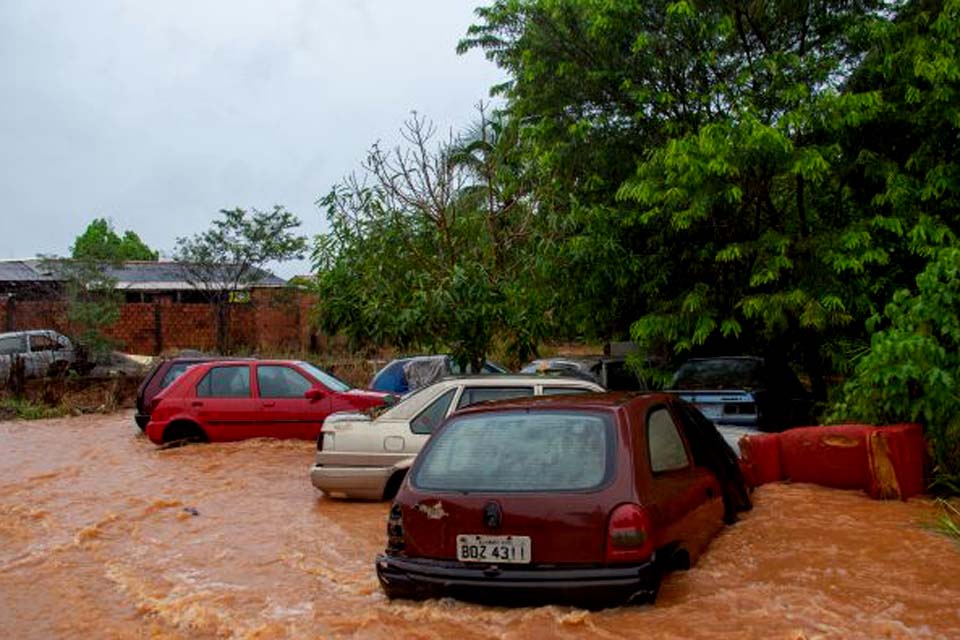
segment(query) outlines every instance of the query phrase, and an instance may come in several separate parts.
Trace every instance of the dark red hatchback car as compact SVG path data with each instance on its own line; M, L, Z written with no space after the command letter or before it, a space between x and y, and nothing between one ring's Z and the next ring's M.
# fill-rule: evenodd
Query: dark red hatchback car
M552 602L601 607L655 599L664 570L690 567L722 526L751 504L734 454L713 425L688 404L667 394L605 394L542 398L491 403L454 414L421 451L391 508L387 529L389 546L376 560L377 575L388 598L416 598L448 596L510 604Z
M389 394L351 388L348 384L307 362L276 360L218 361L193 365L165 389L155 396L149 409L150 420L145 430L150 440L158 444L180 441L228 441L259 437L290 438L316 440L326 416L341 411L361 411L383 404L390 398Z

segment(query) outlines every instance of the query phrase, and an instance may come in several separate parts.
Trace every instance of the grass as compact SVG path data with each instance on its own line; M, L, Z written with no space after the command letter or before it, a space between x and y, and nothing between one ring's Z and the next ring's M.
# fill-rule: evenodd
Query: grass
M954 502L941 498L937 498L936 503L941 512L940 516L935 524L935 529L942 534L951 538L960 544L960 509Z
M5 419L13 419L34 420L61 417L70 413L68 409L62 405L56 406L50 406L24 399L8 397L9 398L0 398L0 420Z

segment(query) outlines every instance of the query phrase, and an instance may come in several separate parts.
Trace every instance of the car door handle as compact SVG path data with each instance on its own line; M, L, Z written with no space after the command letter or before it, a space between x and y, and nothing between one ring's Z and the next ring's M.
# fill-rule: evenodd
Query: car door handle
M263 402L262 405L264 407L273 407L277 404L275 403L277 402L271 401L267 402Z
M193 407L201 407L205 404L201 401L195 401L191 403Z

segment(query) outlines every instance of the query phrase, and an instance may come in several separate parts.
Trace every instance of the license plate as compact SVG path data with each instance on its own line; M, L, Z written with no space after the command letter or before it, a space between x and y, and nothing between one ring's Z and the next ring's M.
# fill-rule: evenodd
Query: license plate
M526 536L495 536L470 534L470 535L457 535L457 559L462 562L505 563L525 564L531 562L531 538Z

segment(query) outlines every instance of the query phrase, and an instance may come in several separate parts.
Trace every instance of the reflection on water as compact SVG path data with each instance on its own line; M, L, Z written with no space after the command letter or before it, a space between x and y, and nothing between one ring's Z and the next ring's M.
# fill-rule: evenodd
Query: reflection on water
M927 501L876 503L861 495L800 485L765 486L755 493L756 508L738 524L724 531L693 570L667 578L656 605L588 612L566 607L507 609L465 604L450 600L388 603L379 591L371 560L383 545L387 504L342 503L319 498L306 476L314 451L309 442L254 441L159 451L139 434L128 414L21 423L0 423L0 636L22 638L79 637L118 638L278 638L352 635L377 638L599 637L688 638L709 637L786 638L960 637L960 556L953 544L924 528L935 512Z

